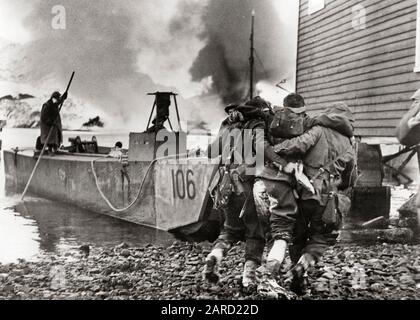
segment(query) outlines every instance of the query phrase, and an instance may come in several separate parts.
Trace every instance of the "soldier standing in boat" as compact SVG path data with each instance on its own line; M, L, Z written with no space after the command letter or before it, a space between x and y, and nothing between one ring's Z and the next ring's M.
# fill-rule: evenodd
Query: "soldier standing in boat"
M59 112L60 105L66 100L67 96L67 91L62 95L56 90L51 96L51 98L42 106L40 123L41 131L41 145L47 144L48 150L49 152L56 153L63 140L62 135L62 129L61 118ZM47 140L50 130L52 131L49 137L48 142Z

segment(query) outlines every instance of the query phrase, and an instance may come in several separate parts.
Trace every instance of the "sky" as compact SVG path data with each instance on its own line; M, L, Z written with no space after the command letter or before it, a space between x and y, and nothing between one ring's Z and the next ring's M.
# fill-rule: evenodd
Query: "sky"
M246 96L249 47L250 17L252 9L256 10L256 48L258 56L256 63L257 89L259 94L276 104L280 104L285 93L273 85L285 79L283 87L292 92L294 88L298 0L133 0L117 1L59 0L65 11L65 29L54 29L52 24L57 15L52 12L57 0L0 0L0 45L12 43L12 47L0 54L0 65L9 69L7 73L0 74L0 95L10 91L51 91L64 87L73 68L77 73L70 93L84 102L102 110L113 120L111 125L129 128L144 126L151 104L145 92L170 90L178 92L181 108L186 109L180 114L184 121L218 122L223 116L223 106Z
M29 14L31 7L27 0L26 3L20 0L15 1L7 0L0 0L0 38L2 38L12 42L24 43L30 41L31 37L30 31L24 27L23 22L24 18Z

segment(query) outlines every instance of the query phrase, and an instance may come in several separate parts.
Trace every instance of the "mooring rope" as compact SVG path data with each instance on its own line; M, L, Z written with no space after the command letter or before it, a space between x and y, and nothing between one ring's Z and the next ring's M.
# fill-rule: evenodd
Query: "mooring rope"
M32 147L30 148L31 147L20 149L17 147L15 148L11 148L12 151L16 153L20 152L31 151L36 151L36 149Z
M158 158L154 158L148 166L145 174L141 182L140 187L136 196L132 202L127 206L123 208L117 208L113 205L100 188L99 181L98 177L96 173L94 164L97 160L104 159L103 157L98 158L91 160L91 167L97 189L102 198L113 211L119 213L129 210L138 200L143 190L144 185L150 171L153 166L157 161L162 160L170 159L176 157L184 157L188 160L188 154L178 154L180 155L175 155ZM193 159L198 159L197 157Z

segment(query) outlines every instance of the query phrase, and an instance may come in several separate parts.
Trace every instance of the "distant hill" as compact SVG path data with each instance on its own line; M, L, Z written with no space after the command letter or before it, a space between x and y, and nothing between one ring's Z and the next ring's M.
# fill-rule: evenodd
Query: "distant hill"
M6 95L0 98L0 121L6 122L5 127L12 128L38 128L40 124L40 112L43 104L48 100L49 96L40 97L36 97L30 94L25 93L16 95L18 96ZM105 125L99 119L99 117L91 119L87 122L85 117L80 116L87 113L86 112L87 107L83 104L75 101L69 97L65 102L62 108L61 116L63 128L69 130L79 130L88 127L102 127ZM90 123L90 125L86 126L84 125ZM98 121L91 121L96 119Z
M35 98L35 97L29 94L21 94L19 93L17 97L13 97L12 95L8 95L1 97L0 96L0 101L5 100L13 100L11 101L18 100L22 100L26 99Z

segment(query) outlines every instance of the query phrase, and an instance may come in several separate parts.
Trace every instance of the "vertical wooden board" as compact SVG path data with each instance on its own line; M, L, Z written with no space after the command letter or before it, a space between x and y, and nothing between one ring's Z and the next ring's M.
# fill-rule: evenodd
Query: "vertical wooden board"
M384 187L380 186L372 187L358 187L354 188L352 196L352 206L350 211L346 219L348 224L357 224L361 222L365 222L378 217L383 216L387 219L389 219L391 195L391 191L390 187Z
M214 173L217 168L217 165L206 163L198 163L197 160L190 160L183 164L165 161L158 162L155 167L155 197L156 215L157 219L156 224L159 229L168 230L198 222L205 208L208 197L208 190L209 184Z
M381 187L383 179L382 156L381 150L379 145L370 145L363 143L358 143L358 167L360 174L357 184L358 186L371 187Z

